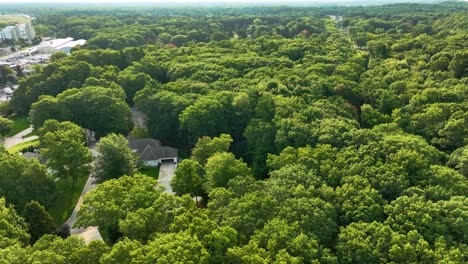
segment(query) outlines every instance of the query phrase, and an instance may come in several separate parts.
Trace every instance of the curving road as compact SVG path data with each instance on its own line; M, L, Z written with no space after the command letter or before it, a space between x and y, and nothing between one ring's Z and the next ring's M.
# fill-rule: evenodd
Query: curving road
M33 129L30 125L30 127L11 137L6 137L3 143L3 144L6 149L13 147L24 142L30 141L38 138L38 136L32 136L24 138L22 137L29 134L33 131Z
M70 217L64 224L70 225L70 235L76 235L84 239L86 244L88 244L92 241L97 240L103 240L101 234L100 236L99 230L97 226L83 227L73 228L76 221L78 211L79 211L83 203L84 197L87 193L96 188L96 184L94 182L94 178L90 175L82 191L75 207ZM91 146L90 149L94 157L98 154L97 153L94 148L94 146Z

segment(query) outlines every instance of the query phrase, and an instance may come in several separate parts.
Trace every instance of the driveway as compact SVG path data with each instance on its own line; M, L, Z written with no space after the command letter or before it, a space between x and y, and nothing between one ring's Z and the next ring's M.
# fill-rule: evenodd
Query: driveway
M81 193L78 201L69 219L64 223L70 226L70 235L76 235L84 239L86 244L88 244L92 241L97 240L103 240L100 234L97 226L83 227L75 228L73 227L76 221L78 211L80 210L85 194L96 188L96 184L94 184L94 178L90 175ZM96 157L97 153L95 149L95 144L89 148L94 158Z
M84 195L90 191L96 188L96 186L93 182L94 179L90 176L87 181L82 192L70 218L64 223L70 226L73 230L73 225L75 224L78 211L79 211L83 202Z
M176 166L176 164L172 161L165 161L167 162L162 162L161 166L160 166L158 182L166 188L165 192L170 194L174 194L170 185L170 183L173 177Z
M3 143L5 148L7 149L17 145L21 143L33 140L38 138L38 136L32 136L24 138L22 137L29 134L33 131L33 129L30 125L30 127L11 137L5 138L4 143Z

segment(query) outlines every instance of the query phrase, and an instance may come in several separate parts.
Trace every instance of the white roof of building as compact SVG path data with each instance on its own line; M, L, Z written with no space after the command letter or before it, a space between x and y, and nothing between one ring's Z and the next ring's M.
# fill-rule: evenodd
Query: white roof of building
M50 46L54 48L56 48L65 44L69 42L73 41L73 38L69 37L68 38L56 39L45 41L44 41L39 45L42 46Z
M80 45L84 45L86 42L86 40L82 39L78 39L80 40L72 41L71 41L57 47L56 48L56 49L69 48L76 47L74 46Z
M1 30L3 31L1 32L11 32L9 31L14 30L17 29L13 26L7 26Z
M4 93L11 94L13 93L13 90L9 87L7 87L3 89Z

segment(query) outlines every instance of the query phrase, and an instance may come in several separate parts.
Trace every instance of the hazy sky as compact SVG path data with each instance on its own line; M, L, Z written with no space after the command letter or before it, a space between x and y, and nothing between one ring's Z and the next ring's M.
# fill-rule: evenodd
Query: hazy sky
M171 4L174 3L218 3L222 2L235 3L298 3L296 2L305 3L341 3L345 4L353 2L361 2L359 3L367 2L370 4L373 2L431 2L431 0L426 1L422 0L405 1L405 0L380 0L375 1L371 0L309 0L245 0L137 0L133 1L125 0L0 0L0 3L6 3L10 4L27 2L34 3L78 3L89 2L98 4L99 3L118 3L131 4L136 2L143 3Z
M95 5L109 4L114 3L119 5L130 6L137 4L151 4L163 6L178 6L182 7L187 4L191 6L199 4L200 6L213 5L261 5L312 5L321 4L344 5L374 5L394 3L423 2L441 2L445 0L0 0L0 4L40 3L64 3L62 4L72 3L76 6L84 3L83 7L91 7Z

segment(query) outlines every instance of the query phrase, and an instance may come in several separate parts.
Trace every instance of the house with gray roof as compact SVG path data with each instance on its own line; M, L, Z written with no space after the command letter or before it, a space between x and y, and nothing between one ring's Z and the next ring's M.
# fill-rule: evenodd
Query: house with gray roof
M153 167L159 166L162 162L167 161L171 161L177 164L178 158L178 150L174 148L163 146L159 140L148 138L142 138L138 139L129 139L129 146L133 151L139 158L143 165Z

